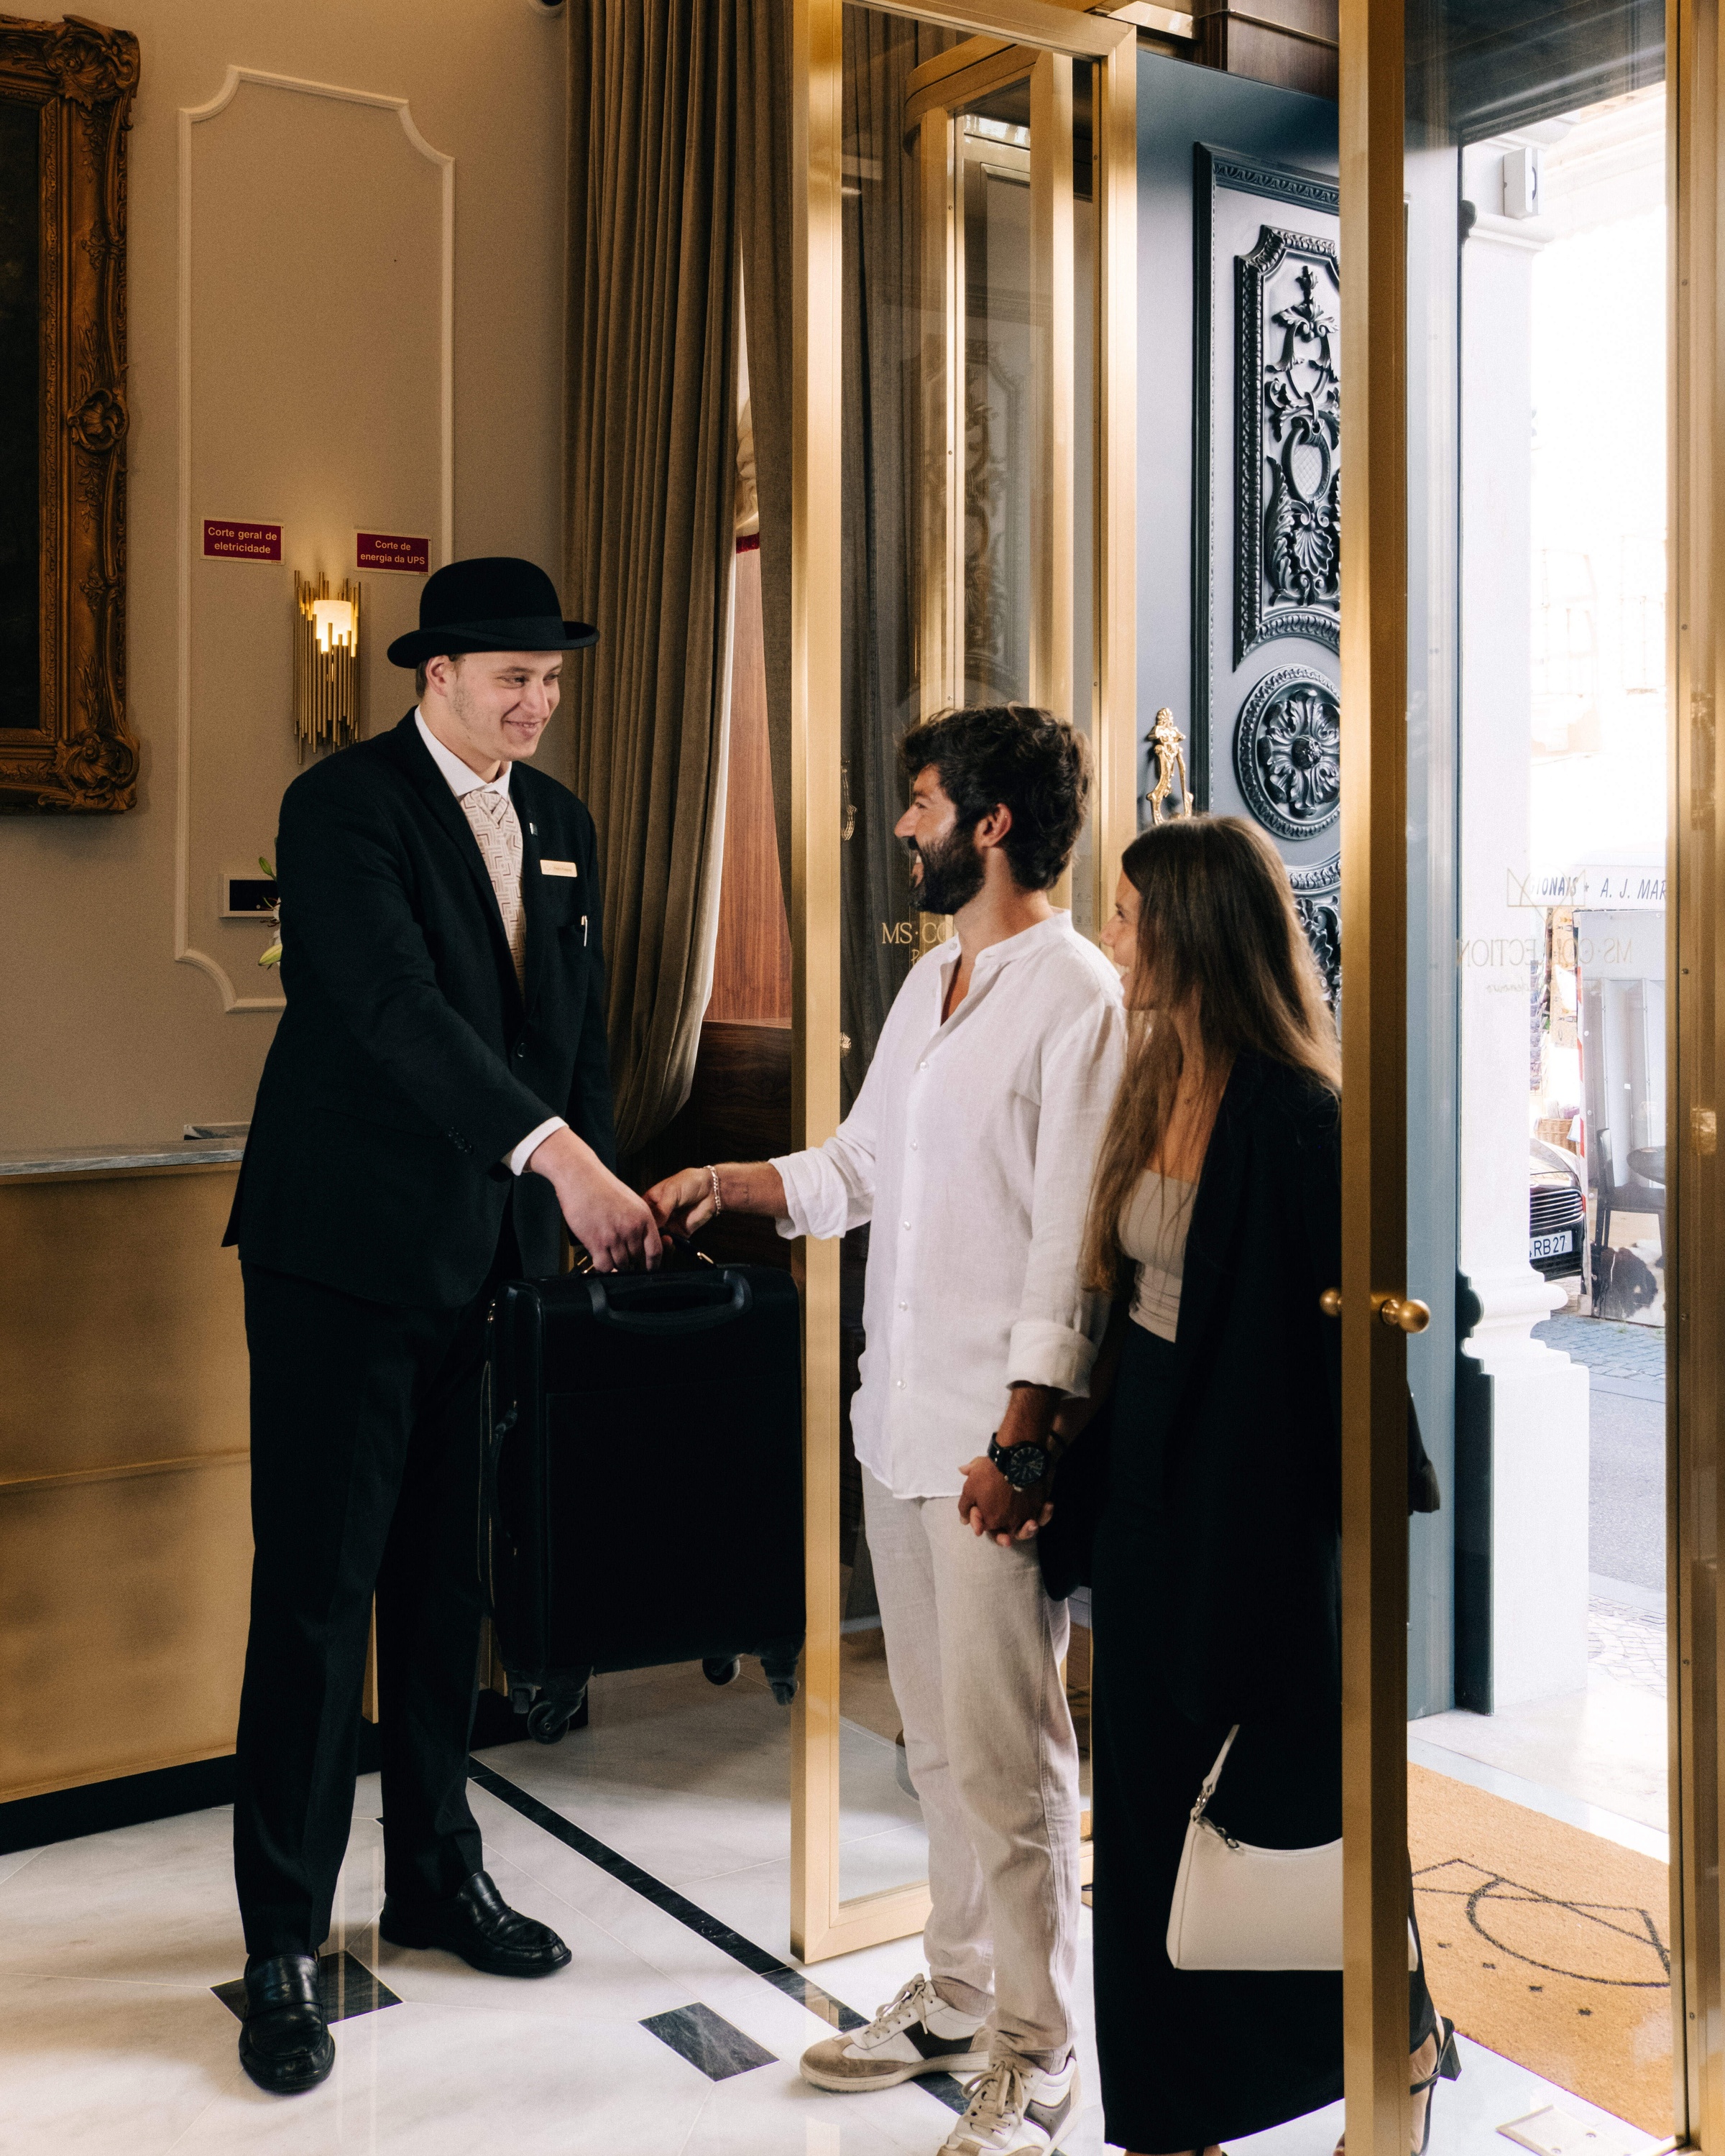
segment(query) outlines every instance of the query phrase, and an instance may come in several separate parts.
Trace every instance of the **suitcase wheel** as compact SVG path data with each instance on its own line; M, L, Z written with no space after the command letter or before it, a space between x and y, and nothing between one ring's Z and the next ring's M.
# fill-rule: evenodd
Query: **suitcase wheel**
M711 1657L702 1661L703 1672L710 1682L717 1686L727 1686L735 1680L740 1671L740 1657Z
M548 1745L558 1742L565 1734L583 1702L542 1697L529 1711L526 1718L528 1732L537 1743Z

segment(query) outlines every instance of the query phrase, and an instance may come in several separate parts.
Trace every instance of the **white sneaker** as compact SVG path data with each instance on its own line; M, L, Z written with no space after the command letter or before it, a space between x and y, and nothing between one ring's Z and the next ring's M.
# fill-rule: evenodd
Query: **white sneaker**
M973 2074L988 2066L988 2049L980 2019L964 2014L942 1998L927 1977L920 1974L906 1984L865 2028L821 2041L805 2051L799 2064L803 2078L817 2087L838 2093L892 2087L918 2076L940 2073Z
M969 2103L964 2114L942 2147L938 2156L1043 2156L1059 2148L1060 2138L1076 2118L1079 2103L1079 2078L1075 2052L1058 2072L1044 2071L1012 2057L996 2059L968 2085Z

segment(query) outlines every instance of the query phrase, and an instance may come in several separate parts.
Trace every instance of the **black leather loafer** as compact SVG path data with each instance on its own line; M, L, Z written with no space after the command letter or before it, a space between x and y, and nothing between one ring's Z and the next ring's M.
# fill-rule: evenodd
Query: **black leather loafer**
M238 2044L242 2064L254 2083L270 2092L286 2094L305 2092L323 2082L331 2071L336 2051L320 2003L316 1958L307 1953L286 1953L249 1963L244 1974L247 2012Z
M572 1956L564 1942L547 1926L513 1911L504 1902L489 1876L482 1871L472 1874L454 1894L440 1901L408 1903L396 1897L387 1897L378 1921L381 1936L398 1947L439 1948L454 1953L485 1973L523 1977L546 1976L567 1965Z

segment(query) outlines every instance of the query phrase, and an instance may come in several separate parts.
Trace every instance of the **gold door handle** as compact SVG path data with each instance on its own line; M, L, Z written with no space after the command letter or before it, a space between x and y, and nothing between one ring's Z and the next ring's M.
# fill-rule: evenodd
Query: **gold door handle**
M1430 1323L1431 1313L1428 1306L1415 1298L1386 1296L1376 1299L1378 1312L1381 1322L1411 1335L1424 1332ZM1329 1317L1340 1318L1343 1302L1340 1288L1332 1287L1323 1291L1319 1299L1320 1310Z
M1378 1302L1378 1315L1383 1323L1411 1336L1421 1332L1430 1324L1431 1313L1428 1306L1416 1298L1386 1296Z

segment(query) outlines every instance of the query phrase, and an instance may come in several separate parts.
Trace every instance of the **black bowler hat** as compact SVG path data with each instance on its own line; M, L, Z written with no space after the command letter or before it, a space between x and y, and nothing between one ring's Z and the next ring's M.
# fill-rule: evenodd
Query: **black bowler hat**
M516 557L485 557L451 562L432 574L421 592L418 629L396 639L388 648L389 661L400 667L413 668L437 655L503 651L575 650L595 644L599 633L588 624L563 619L559 597L551 578L534 563Z

